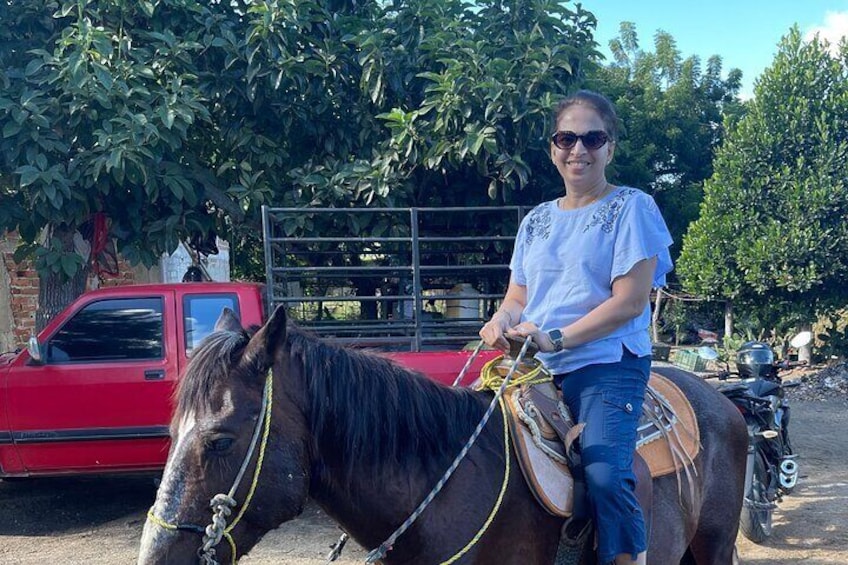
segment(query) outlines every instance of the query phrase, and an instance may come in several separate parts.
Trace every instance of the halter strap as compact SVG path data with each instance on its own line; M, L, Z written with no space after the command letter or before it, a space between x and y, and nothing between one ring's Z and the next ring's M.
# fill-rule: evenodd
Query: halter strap
M217 494L210 500L210 505L213 509L212 523L205 527L187 523L172 524L154 514L152 506L146 516L154 524L164 529L178 531L185 531L202 535L203 541L197 552L202 564L216 565L215 548L220 542L222 538L226 538L231 548L232 564L236 563L237 557L236 544L230 533L235 527L244 515L251 501L258 483L270 432L270 423L272 408L273 386L273 374L269 368L265 383L260 411L249 448L228 494ZM256 448L261 431L262 439L252 481L244 503L235 519L228 526L226 520L237 503L234 497Z

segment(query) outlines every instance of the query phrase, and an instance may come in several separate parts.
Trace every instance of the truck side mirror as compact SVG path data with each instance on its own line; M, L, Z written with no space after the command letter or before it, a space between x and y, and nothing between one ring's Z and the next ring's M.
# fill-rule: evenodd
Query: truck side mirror
M43 357L40 345L35 335L31 335L28 341L27 350L30 356L35 363L39 364L43 364Z

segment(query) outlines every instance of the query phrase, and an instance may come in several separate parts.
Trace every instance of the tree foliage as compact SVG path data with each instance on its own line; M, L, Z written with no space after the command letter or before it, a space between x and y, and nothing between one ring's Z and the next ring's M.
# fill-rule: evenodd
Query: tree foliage
M804 316L809 323L816 311L843 304L848 294L848 229L844 220L848 212L848 51L843 43L838 55L831 54L826 43L816 39L805 43L796 27L782 40L774 61L758 80L746 114L729 132L717 154L713 175L706 184L700 218L692 224L686 235L678 271L687 289L698 294L744 301L761 310L776 309L785 315Z
M653 51L642 51L634 23L622 22L618 37L609 42L614 61L600 69L594 78L599 84L598 89L608 94L616 105L625 128L610 175L615 181L643 188L654 195L665 216L675 241L679 244L688 224L697 217L703 182L713 173L712 158L723 135L723 116L741 112L738 94L741 82L741 71L732 68L723 79L721 57L710 56L705 66L697 55L684 58L671 35L659 30L653 38Z
M529 204L561 194L563 184L549 161L550 111L555 100L587 84L609 94L618 105L628 130L620 145L614 178L653 191L662 207L682 212L668 215L674 233L680 233L700 197L699 182L710 174L710 154L721 135L721 113L731 107L738 88L738 72L721 79L721 61L713 57L703 71L697 58L683 59L669 34L657 34L654 53L640 51L633 27L623 26L613 65L600 69L593 36L595 17L580 6L549 0L366 0L337 0L200 2L196 0L0 1L0 230L16 229L24 241L18 257L32 256L49 286L71 277L77 280L65 303L81 290L80 280L92 263L79 239L91 239L94 215L108 218L109 237L132 263L152 264L181 241L214 233L226 235L238 250L240 239L256 242L260 206L409 206ZM318 218L305 214L291 217L285 227L288 236L336 233L396 235L400 227L377 217L368 225L351 213Z
M122 254L134 263L150 264L190 235L238 228L244 221L256 228L260 204L347 206L355 204L419 205L497 199L507 201L529 186L546 186L530 180L544 147L550 101L572 88L593 51L593 15L549 0L465 2L461 0L397 2L325 0L205 3L192 0L109 0L90 2L38 0L0 3L0 143L1 229L18 229L26 245L21 255L40 249L36 262L40 272L73 275L86 263L71 246L71 236L98 211L106 214ZM46 229L57 238L47 246L38 238ZM310 229L308 217L291 229Z

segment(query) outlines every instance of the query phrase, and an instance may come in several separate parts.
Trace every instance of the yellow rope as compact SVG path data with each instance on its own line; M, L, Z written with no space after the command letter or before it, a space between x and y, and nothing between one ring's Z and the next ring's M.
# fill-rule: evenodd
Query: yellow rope
M503 398L499 399L503 422L505 469L503 482L496 501L488 517L480 529L464 548L439 565L450 565L458 560L466 553L481 539L496 516L502 504L508 484L510 475L510 444L508 418ZM501 361L503 355L486 363L481 370L481 383L479 390L487 389L492 390L498 390L504 380L494 367ZM525 384L535 384L545 382L552 379L551 375L540 365L527 373L520 373L516 372L510 382L510 387Z
M498 363L502 360L503 356L499 356L491 360L484 365L481 370L481 383L477 390L498 390L503 382L504 379L495 368ZM552 380L552 375L541 365L539 365L527 373L521 373L517 369L510 382L510 387L527 384L529 385L542 383Z
M264 416L264 421L263 425L264 429L257 461L252 482L249 491L241 508L237 516L232 522L224 531L224 536L228 541L230 545L233 565L237 562L236 553L236 544L230 533L238 523L245 513L251 501L257 486L259 477L264 460L268 440L270 433L270 421L272 409L273 389L273 379L271 371L269 370L266 382L267 394L268 399Z
M469 542L466 546L449 559L439 565L449 565L455 562L471 549L482 537L494 519L500 508L508 485L510 474L510 445L508 425L506 410L502 397L499 401L502 414L504 426L504 441L505 469L503 482L497 499L487 519L475 536Z
M176 530L178 529L176 525L168 523L161 519L153 513L153 508L151 507L147 513L147 518L155 524L159 526L164 529L171 530Z
M245 513L251 501L258 483L260 473L263 463L267 444L270 432L270 423L273 394L273 380L270 370L268 376L266 383L268 400L264 416L264 430L254 474L251 486L239 513L233 521L225 530L225 534L233 530Z
M267 398L268 400L265 409L264 420L263 424L264 430L257 461L252 482L244 503L236 517L230 525L225 528L223 535L227 540L231 548L232 564L235 565L237 561L237 550L235 542L230 533L244 515L251 501L257 486L260 473L264 460L265 453L270 432L270 421L272 409L273 387L273 379L270 369L266 380ZM160 518L153 513L153 508L151 507L147 514L148 519L157 525L168 530L179 530L178 525L169 523Z

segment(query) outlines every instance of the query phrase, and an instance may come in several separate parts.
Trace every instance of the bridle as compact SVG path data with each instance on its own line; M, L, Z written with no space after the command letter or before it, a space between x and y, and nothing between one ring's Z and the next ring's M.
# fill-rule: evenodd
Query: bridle
M272 372L269 368L265 383L260 411L248 451L228 494L216 494L209 503L213 513L212 522L204 528L196 524L184 523L173 524L155 515L152 507L148 512L147 516L151 523L168 530L185 531L198 534L203 536L201 545L196 552L202 565L218 565L215 555L215 548L220 542L222 538L226 538L231 548L232 564L236 563L237 557L236 544L230 533L244 516L257 486L263 462L269 435L272 406L273 384ZM227 526L227 519L237 505L235 495L256 449L261 433L262 439L251 485L239 512L233 521Z

